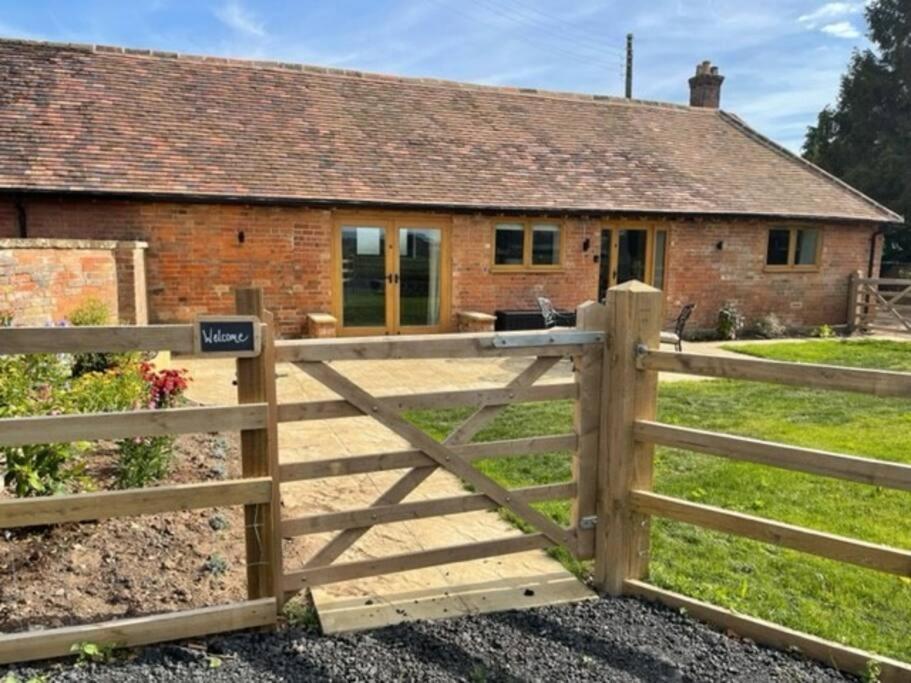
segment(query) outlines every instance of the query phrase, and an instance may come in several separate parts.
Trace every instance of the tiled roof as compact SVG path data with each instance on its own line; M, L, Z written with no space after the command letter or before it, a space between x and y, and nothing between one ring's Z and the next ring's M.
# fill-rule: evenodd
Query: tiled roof
M621 99L481 86L271 63L187 56L129 49L0 40L0 189L256 198L262 200L390 203L398 205L568 211L775 215L894 221L899 217L748 129L738 118L718 111Z

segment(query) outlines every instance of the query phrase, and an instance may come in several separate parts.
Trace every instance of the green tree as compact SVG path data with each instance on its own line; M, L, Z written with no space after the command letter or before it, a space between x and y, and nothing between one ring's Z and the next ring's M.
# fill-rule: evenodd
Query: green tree
M911 264L911 2L907 0L875 0L865 10L869 37L876 50L856 51L852 56L847 72L842 78L837 105L823 109L818 116L817 124L808 128L803 150L804 157L872 197L905 217L906 224L888 230L883 259Z

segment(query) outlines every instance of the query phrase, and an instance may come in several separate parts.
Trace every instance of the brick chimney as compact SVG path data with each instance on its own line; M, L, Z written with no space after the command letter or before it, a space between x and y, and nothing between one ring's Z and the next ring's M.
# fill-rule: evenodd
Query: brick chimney
M690 106L718 109L720 105L720 95L721 87L724 77L720 75L717 66L712 66L710 61L707 60L696 66L696 74L689 79L690 93Z

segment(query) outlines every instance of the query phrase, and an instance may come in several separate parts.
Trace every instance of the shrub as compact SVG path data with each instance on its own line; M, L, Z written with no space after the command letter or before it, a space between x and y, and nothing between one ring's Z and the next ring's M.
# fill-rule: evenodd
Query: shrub
M11 327L13 322L14 315L12 311L4 310L0 310L0 327Z
M735 302L730 301L724 303L718 313L717 330L719 337L725 340L734 340L743 329L744 325L744 318Z
M117 485L121 488L140 488L166 477L172 465L174 436L155 436L118 440L119 453L116 467ZM144 408L155 409L169 408L177 405L188 385L188 377L185 370L169 369L156 371L153 364L143 362L137 366L135 374L140 380L144 392L139 401ZM119 400L128 400L134 387L130 373L124 372L125 378L112 392Z
M69 412L105 412L135 410L147 406L149 391L149 386L137 364L133 364L102 372L90 372L75 378L71 382L67 400Z
M70 374L66 357L47 354L0 357L0 417L56 414L68 412L67 384ZM0 448L0 457L5 463L2 483L13 490L17 496L46 495L61 492L75 479L82 475L82 468L78 457L84 448L84 444L56 443Z
M836 334L833 328L827 324L823 324L816 329L814 336L824 339L834 338Z
M137 437L118 441L118 456L116 466L116 483L119 488L141 488L152 482L159 481L168 475L173 458L173 452L174 436L157 436L155 437Z
M761 337L769 339L784 337L788 330L775 313L770 313L757 320L755 327L756 333Z
M75 326L99 326L108 324L111 316L107 305L97 299L91 298L86 300L69 315L69 322ZM75 354L73 358L72 375L76 377L93 372L103 372L118 365L120 361L118 354L90 352Z
M89 298L82 302L69 316L70 323L75 326L102 326L108 324L110 317L110 312L108 306L103 302L96 298Z

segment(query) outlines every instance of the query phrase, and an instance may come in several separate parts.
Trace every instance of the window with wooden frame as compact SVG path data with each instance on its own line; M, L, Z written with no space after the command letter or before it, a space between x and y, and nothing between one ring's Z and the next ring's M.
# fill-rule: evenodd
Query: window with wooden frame
M563 227L558 222L543 220L512 220L495 223L493 231L493 271L543 270L554 270L562 268L563 250Z
M771 228L768 234L766 261L766 270L777 271L810 271L818 269L821 251L821 230L817 228Z

